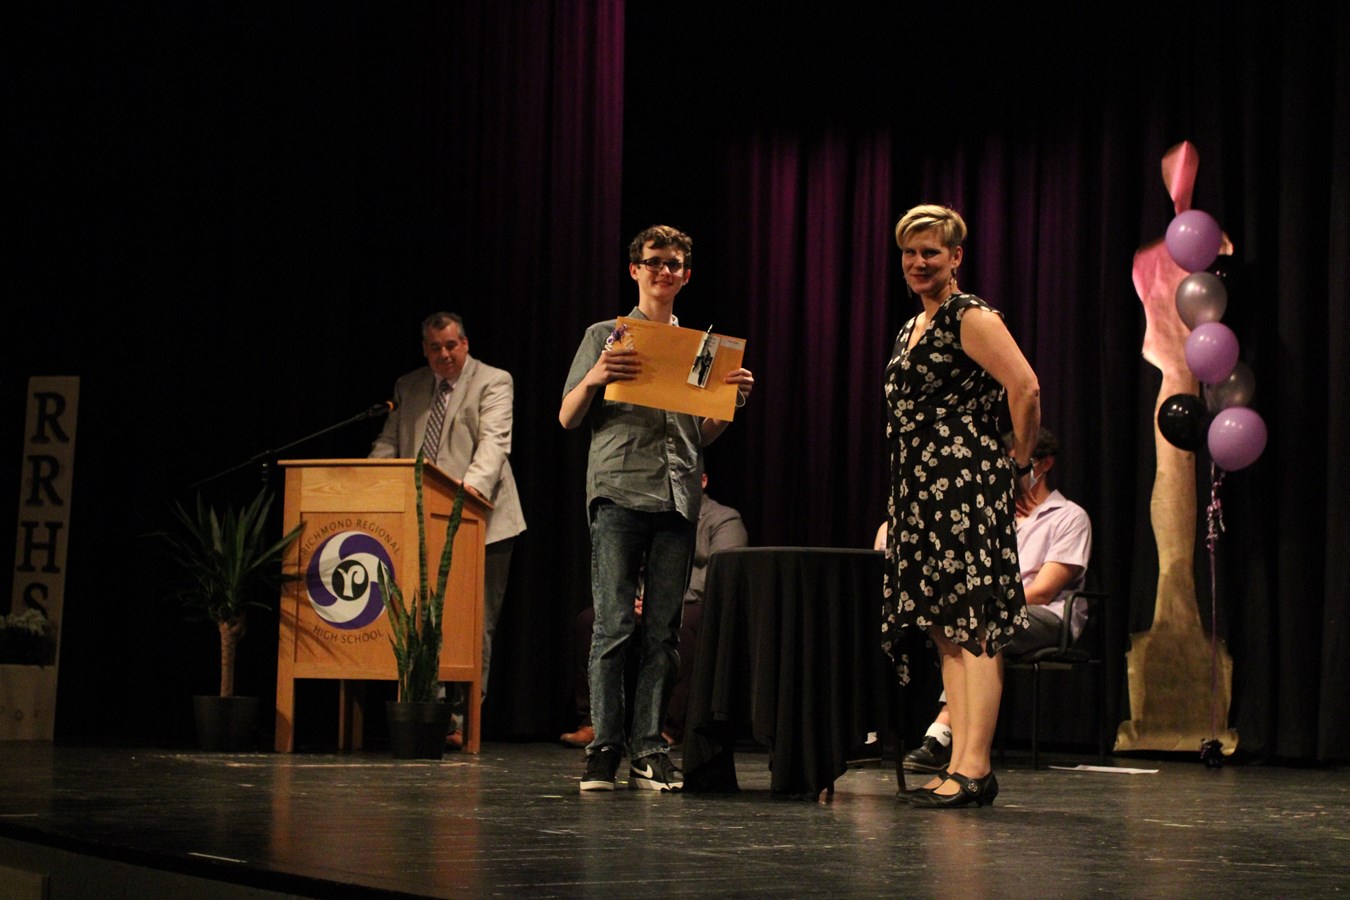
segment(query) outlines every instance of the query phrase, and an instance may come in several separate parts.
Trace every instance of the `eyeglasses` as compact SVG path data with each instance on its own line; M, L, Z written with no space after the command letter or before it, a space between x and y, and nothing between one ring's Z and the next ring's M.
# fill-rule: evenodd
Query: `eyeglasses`
M684 268L684 262L678 259L666 259L659 257L651 257L639 261L638 263L654 274L659 274L663 268L668 268L672 275L677 274Z

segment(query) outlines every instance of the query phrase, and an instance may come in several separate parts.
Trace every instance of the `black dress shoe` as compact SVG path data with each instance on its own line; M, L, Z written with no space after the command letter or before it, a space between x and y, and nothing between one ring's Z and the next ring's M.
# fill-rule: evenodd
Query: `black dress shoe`
M982 794L983 802L978 805L992 805L999 792L999 786L996 778L991 771L982 781Z
M921 794L931 794L933 789L924 786L920 786L915 788L901 788L897 790L896 795L897 800L904 803L912 802L913 798ZM939 784L944 781L949 777L949 773L944 769L934 774L938 780Z
M926 736L920 746L911 751L904 757L903 764L904 770L912 772L935 773L943 771L950 761L951 753L951 745L943 745L934 737Z
M915 795L929 792L924 788L917 788L911 789L899 788L896 793L896 798L898 802L905 803L911 803Z
M912 806L930 808L954 808L991 805L998 792L997 782L992 772L977 780L954 772L947 779L956 783L958 790L954 794L946 795L931 791L913 795L909 801Z

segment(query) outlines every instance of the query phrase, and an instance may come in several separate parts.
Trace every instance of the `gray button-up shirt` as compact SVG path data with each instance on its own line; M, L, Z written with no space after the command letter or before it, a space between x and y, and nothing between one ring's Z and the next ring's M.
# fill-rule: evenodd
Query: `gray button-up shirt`
M702 453L699 417L604 399L602 390L593 400L585 418L592 432L588 460L586 501L588 514L595 500L603 498L625 508L645 512L676 510L690 522L697 522L701 500ZM595 364L618 320L611 319L589 326L576 353L563 390L563 397L576 387ZM646 319L638 307L634 307L628 317Z

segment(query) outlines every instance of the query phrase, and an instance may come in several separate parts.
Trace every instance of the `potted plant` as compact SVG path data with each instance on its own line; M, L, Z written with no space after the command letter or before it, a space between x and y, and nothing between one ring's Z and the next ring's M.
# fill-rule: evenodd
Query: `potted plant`
M26 609L6 615L0 615L0 665L50 666L55 662L56 642L55 628L47 617L45 608L29 597Z
M21 740L51 740L55 709L57 638L56 627L48 617L46 608L32 595L21 596L16 586L13 612L0 615L0 741Z
M440 689L439 670L443 631L442 620L446 587L452 559L454 539L461 521L465 493L462 483L458 488L447 525L444 547L433 587L428 580L426 534L423 492L423 455L419 452L414 468L418 530L418 583L410 602L386 565L380 566L379 583L390 625L390 638L398 671L398 699L387 704L391 744L395 756L401 758L441 758L452 711L450 705L437 699Z
M249 608L269 608L278 598L281 585L299 578L299 573L283 571L283 557L302 532L303 522L274 542L267 535L272 498L265 487L241 510L228 505L219 513L198 494L192 508L175 501L172 510L176 527L158 533L161 549L175 565L178 581L172 596L188 609L214 623L219 631L220 675L219 694L193 697L199 742L205 750L234 750L248 747L257 715L258 697L235 697L237 643L245 636Z

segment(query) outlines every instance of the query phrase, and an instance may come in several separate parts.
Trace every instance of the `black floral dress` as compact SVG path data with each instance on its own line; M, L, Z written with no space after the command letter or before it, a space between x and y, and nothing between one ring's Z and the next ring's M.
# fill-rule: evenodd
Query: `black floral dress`
M958 293L945 300L913 350L907 349L916 321L911 318L901 330L884 378L892 483L888 504L887 558L884 583L882 644L895 663L901 684L909 681L906 629L936 630L973 654L997 653L1027 621L1016 542L1013 466L998 432L999 413L1006 406L1003 386L964 353L960 344L960 320L966 309L993 309L975 295Z

